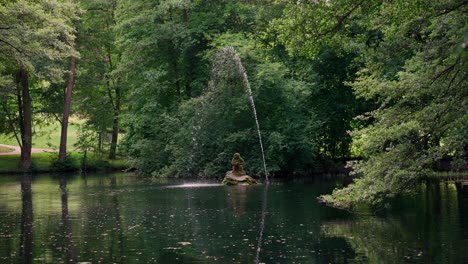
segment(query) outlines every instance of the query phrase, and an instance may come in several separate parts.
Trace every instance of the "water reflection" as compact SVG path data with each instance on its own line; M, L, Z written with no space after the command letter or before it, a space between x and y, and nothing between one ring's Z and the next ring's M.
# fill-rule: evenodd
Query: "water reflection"
M422 185L422 192L411 198L402 198L396 202L400 205L385 216L359 216L347 221L329 221L322 224L321 229L324 234L331 237L344 237L357 253L361 261L373 263L402 263L406 262L417 263L465 263L468 259L466 248L468 248L467 205L467 196L454 184L430 184Z
M453 184L427 184L422 186L418 195L396 200L394 209L385 215L375 216L360 216L333 209L317 203L315 198L322 193L329 193L336 185L334 181L302 183L279 183L270 185L229 187L223 186L208 186L193 188L166 188L184 183L180 181L151 181L123 175L111 174L61 178L47 176L15 178L0 178L0 263L72 263L76 262L109 263L245 263L263 262L272 263L468 263L468 195L466 187Z
M111 234L111 245L110 256L109 256L113 263L124 263L124 238L123 231L121 214L120 210L121 210L118 198L117 178L116 175L112 175L108 178L110 178L110 182L111 190L113 190L112 200L112 208L114 209L115 221L115 225L116 225Z
M62 216L63 232L65 240L65 248L67 255L67 263L76 263L77 261L75 250L75 245L74 245L72 228L71 223L69 218L68 205L68 200L67 179L65 178L59 178L59 185L61 193Z
M227 189L228 197L227 196L228 202L228 206L237 214L235 215L239 217L241 216L245 213L248 191L249 188L252 188L252 186L230 186L225 189Z
M468 184L460 182L456 184L457 194L458 205L460 221L460 228L464 233L463 237L464 239L464 246L465 250L462 250L462 251L458 253L463 256L460 257L466 261L464 262L468 262L468 250L466 250L468 247Z
M20 263L32 263L33 251L33 212L31 180L31 175L24 175L21 179L21 197L22 205L21 224L20 228L21 232L20 236L19 251Z

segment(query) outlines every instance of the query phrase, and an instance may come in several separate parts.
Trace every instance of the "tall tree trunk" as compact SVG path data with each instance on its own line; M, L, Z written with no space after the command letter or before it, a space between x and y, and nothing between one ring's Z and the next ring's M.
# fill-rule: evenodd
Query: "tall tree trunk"
M72 93L74 82L75 71L76 65L76 59L73 55L70 60L70 67L68 83L66 91L63 116L61 130L61 137L59 151L59 160L64 161L66 157L67 134L69 117L71 105Z
M109 159L115 159L116 155L116 150L118 138L119 128L119 117L120 113L121 93L121 88L119 84L117 84L115 90L116 94L115 101L114 109L113 122L113 126L111 143L109 155Z
M32 137L32 117L31 100L29 90L28 74L27 69L21 68L17 75L17 80L19 88L17 93L18 101L19 118L19 122L21 137L21 147L20 170L26 171L30 169L31 165L31 159Z

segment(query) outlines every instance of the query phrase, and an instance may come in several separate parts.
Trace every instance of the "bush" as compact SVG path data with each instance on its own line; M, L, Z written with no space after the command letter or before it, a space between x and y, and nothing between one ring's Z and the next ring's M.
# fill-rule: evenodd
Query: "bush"
M57 160L53 161L52 165L51 170L57 172L61 172L74 171L79 170L80 166L79 167L79 163L75 157L67 153L66 157L64 161Z
M102 170L110 168L110 165L108 161L100 159L90 158L85 159L82 159L80 166L81 170L86 171L91 171Z

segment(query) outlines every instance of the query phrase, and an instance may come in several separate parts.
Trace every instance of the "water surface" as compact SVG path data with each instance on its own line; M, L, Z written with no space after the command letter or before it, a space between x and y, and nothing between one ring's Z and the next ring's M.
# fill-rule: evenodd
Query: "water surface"
M0 176L0 263L69 263L78 262L105 263L254 263L256 259L265 263L468 263L468 190L454 184L423 184L416 195L395 201L393 209L381 215L354 214L330 208L316 202L316 196L329 192L341 182L333 180L319 180L292 182L275 182L266 189L265 185L227 187L214 182L193 182L177 180L156 180L140 179L123 174L91 175L74 175L66 177L43 175L34 177Z

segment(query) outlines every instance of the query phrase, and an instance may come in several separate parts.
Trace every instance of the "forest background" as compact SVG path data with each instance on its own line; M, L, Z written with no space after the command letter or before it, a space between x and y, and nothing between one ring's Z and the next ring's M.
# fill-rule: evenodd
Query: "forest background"
M468 156L467 123L468 0L421 1L372 0L367 1L217 0L168 0L164 1L98 0L67 1L53 0L0 0L0 132L15 138L21 147L20 166L23 171L31 170L32 136L39 126L58 122L62 126L58 162L67 163L66 138L70 112L81 120L76 148L107 156L111 160L121 155L126 157L129 166L142 174L160 177L208 177L223 174L233 153L238 152L246 159L249 173L262 176L263 167L255 123L239 71L230 65L216 67L219 49L233 46L241 58L252 87L264 142L268 172L272 175L306 174L354 159L353 172L357 177L354 184L323 197L324 201L339 207L350 207L361 202L380 203L387 198L410 191L415 183L444 164L450 170L466 170Z

